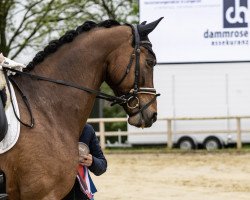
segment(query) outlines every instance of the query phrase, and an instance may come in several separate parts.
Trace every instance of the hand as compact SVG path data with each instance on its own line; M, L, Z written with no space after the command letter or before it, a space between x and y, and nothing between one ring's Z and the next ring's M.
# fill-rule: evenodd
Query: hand
M80 162L81 165L86 166L88 167L92 165L93 159L92 155L90 154L86 155L84 155L82 160Z

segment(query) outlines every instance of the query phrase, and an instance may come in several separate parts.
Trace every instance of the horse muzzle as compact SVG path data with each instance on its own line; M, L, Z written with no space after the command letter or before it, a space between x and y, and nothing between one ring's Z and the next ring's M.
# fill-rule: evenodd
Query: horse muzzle
M139 92L136 94L141 94L153 96L150 100L143 100L142 97L136 96L131 96L129 100L127 102L127 110L129 110L129 117L128 121L130 124L135 126L144 128L145 127L151 127L153 123L157 120L156 98L160 95L156 93L155 89L151 88L140 88Z
M157 112L146 111L146 110L141 113L139 113L136 115L130 116L128 119L129 124L135 126L139 128L144 128L151 127L153 123L157 120Z

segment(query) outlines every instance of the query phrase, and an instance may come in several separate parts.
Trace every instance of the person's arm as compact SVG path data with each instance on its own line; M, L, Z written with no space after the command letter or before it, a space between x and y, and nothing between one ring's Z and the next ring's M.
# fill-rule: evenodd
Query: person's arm
M102 174L106 171L107 167L107 161L99 144L99 142L97 138L95 132L89 146L90 150L90 151L92 154L92 159L93 159L92 163L89 167L89 170L94 173L94 174L98 176Z

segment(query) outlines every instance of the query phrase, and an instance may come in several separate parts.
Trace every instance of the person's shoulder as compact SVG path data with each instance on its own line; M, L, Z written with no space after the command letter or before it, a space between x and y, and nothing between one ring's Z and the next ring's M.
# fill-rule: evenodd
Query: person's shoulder
M86 124L83 129L82 132L82 133L79 139L80 142L85 142L83 143L89 144L90 141L95 137L95 133L94 129L90 124Z
M84 129L84 130L93 131L94 131L94 130L93 126L89 124L85 124Z
M93 125L87 124L84 126L83 132L84 134L92 137L95 135L95 131L93 127L91 126Z

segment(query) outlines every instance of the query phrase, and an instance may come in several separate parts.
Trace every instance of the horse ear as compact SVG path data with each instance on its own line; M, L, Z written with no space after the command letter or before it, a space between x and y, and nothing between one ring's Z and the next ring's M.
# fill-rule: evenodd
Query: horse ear
M140 25L146 25L147 21L143 21Z
M143 21L142 23L138 25L138 30L141 37L145 37L146 36L154 30L159 23L163 18L162 16L161 18L160 18L157 20L148 24L145 24Z

